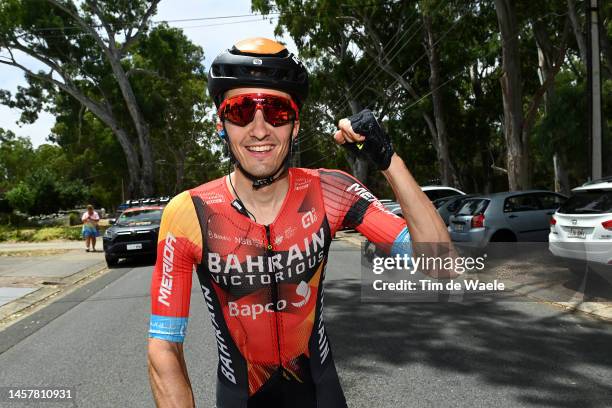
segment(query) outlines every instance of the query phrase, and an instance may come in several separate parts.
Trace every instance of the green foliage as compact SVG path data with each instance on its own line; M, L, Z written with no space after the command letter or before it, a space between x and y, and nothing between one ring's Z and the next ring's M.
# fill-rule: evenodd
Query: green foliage
M311 97L304 108L302 128L302 165L317 161L327 166L343 168L347 166L345 153L327 142L339 118L350 114L350 102L373 109L391 135L396 150L421 184L435 182L439 176L435 146L423 115L428 114L433 118L430 81L431 71L423 45L423 17L428 14L432 19L433 32L440 61L441 89L451 158L465 191L481 192L507 190L507 175L499 170L506 167L506 142L503 132L503 105L499 79L502 74L500 34L494 1L423 0L412 2L385 1L373 3L356 0L308 0L297 2L285 0L252 0L252 9L265 13L280 12L276 33L288 33L294 40L311 73ZM567 169L572 185L584 182L587 175L586 104L584 97L584 72L575 41L570 33L568 56L556 81L558 91L556 107L548 113L540 106L532 140L531 165L534 185L553 189L552 153L559 146L568 154ZM525 111L541 85L538 76L538 56L533 31L534 23L543 24L553 47L559 48L567 13L567 2L542 1L516 4ZM367 184L382 196L390 193L384 179L373 174ZM408 92L400 87L392 72L400 73L415 92ZM612 137L606 137L604 145L604 162L612 150ZM611 31L609 13L603 11L605 29ZM604 101L604 118L611 118L609 105ZM579 7L578 16L583 19L584 10ZM605 136L609 133L610 123L607 119ZM603 94L607 96L605 80ZM612 172L612 160L607 161Z
M0 242L12 241L13 242L42 242L52 240L81 240L81 233L82 227L78 226L68 227L50 227L28 228L16 228L0 225Z
M12 208L25 213L29 213L33 208L36 201L36 193L27 183L21 182L6 193L6 198Z

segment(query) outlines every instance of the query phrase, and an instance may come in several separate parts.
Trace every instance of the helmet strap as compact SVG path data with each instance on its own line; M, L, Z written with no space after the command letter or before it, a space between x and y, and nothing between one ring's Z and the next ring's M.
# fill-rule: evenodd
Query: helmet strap
M295 123L293 122L290 133L291 141L289 146L289 150L282 162L273 172L266 176L256 176L247 171L241 164L233 153L226 128L224 123L223 128L225 131L225 147L230 159L230 163L234 163L239 170L250 180L252 181L252 187L256 190L266 186L270 185L281 177L287 171L290 166L291 159L293 154L293 145L295 142L293 139L293 131Z

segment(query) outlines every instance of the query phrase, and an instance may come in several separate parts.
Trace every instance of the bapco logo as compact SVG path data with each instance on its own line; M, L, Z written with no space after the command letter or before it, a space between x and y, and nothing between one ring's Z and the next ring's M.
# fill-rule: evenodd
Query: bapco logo
M301 301L297 302L292 302L293 307L303 307L308 301L311 295L311 289L309 285L304 281L301 281L297 288L296 289L296 294L302 297L303 298Z
M240 305L235 302L228 302L228 311L230 316L235 317L239 316L244 317L249 317L253 320L256 320L258 316L264 313L270 313L284 311L287 307L287 300L281 299L275 303L271 302L266 304L246 304ZM302 298L302 300L298 302L294 302L290 303L295 307L300 308L307 304L311 296L311 288L305 281L301 281L296 290L296 294Z

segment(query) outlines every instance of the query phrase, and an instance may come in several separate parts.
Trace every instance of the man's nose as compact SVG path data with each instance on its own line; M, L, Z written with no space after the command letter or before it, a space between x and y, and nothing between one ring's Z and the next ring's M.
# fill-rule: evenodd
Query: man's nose
M251 135L259 139L263 139L269 135L262 109L258 109L255 114L252 124Z

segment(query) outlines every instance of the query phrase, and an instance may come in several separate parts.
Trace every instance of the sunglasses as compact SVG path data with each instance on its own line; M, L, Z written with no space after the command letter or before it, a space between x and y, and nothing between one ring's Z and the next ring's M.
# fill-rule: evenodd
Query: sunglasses
M292 122L298 119L298 108L293 100L277 95L258 93L251 93L247 94L241 94L224 100L218 110L218 114L221 120L228 120L234 124L242 127L247 125L252 122L257 110L262 110L265 121L275 127L278 127Z

